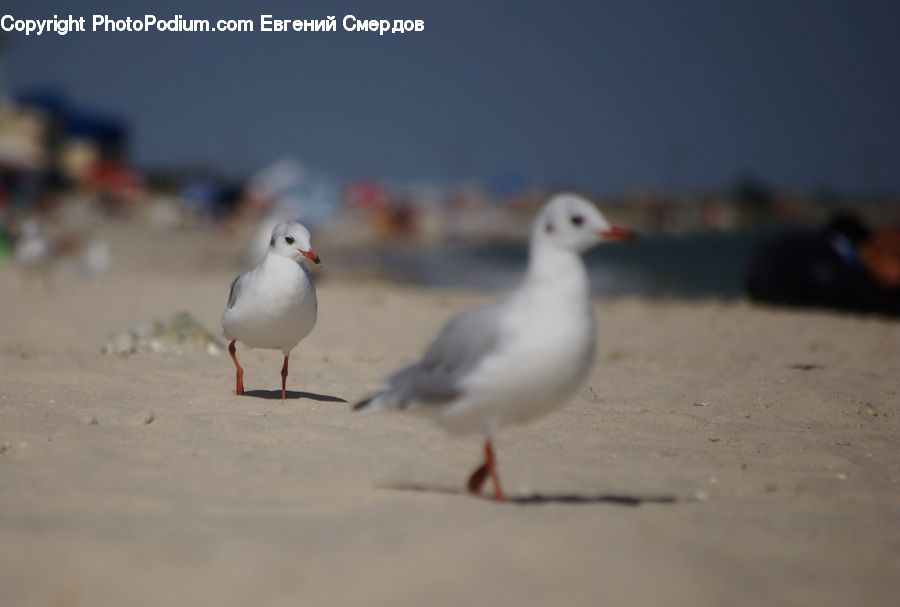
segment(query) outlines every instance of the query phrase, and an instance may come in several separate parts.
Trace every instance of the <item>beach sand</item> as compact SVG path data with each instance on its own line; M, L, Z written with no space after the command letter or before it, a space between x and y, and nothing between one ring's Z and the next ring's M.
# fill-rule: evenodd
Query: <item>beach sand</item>
M278 401L280 353L239 348L249 396L235 397L233 365L225 353L102 355L101 346L110 334L185 309L216 333L232 275L235 246L197 232L148 235L119 225L112 234L115 257L110 275L92 284L61 271L52 294L21 290L10 264L0 267L0 600L3 606L60 605L507 605L897 605L900 589L900 325L887 320L760 308L744 303L647 302L637 299L597 300L599 351L593 372L571 403L535 424L502 432L496 441L501 475L510 496L581 497L583 504L555 500L502 504L467 496L461 488L482 454L478 437L449 437L424 417L350 413L350 403L378 386L382 377L419 354L448 316L490 295L415 288L349 278L326 267L319 287L320 323L293 354L287 402ZM674 498L670 503L623 504L597 497Z

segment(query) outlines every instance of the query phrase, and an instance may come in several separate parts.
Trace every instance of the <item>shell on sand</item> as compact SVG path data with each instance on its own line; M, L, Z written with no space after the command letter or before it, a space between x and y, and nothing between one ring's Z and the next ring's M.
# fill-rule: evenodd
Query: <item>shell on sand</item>
M166 323L156 319L140 324L128 330L111 336L104 345L102 350L103 354L124 355L142 352L167 353L178 353L192 351L204 351L211 355L217 355L223 352L225 348L223 343L206 329L187 312L178 312Z

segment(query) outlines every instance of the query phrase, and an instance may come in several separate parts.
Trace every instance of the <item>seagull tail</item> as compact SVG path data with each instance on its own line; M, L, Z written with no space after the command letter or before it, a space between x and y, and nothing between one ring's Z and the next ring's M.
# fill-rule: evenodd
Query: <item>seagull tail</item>
M354 404L352 408L353 411L365 410L368 411L376 411L388 409L404 408L397 400L396 396L389 389L373 394Z
M354 404L352 408L353 411L366 410L376 410L381 408L378 404L378 400L382 393L376 393Z

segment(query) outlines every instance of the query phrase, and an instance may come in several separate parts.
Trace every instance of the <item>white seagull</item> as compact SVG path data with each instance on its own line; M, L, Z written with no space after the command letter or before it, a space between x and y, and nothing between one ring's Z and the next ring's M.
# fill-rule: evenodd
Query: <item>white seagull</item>
M504 299L463 312L448 322L420 360L398 371L387 380L387 388L356 404L353 409L414 409L430 414L449 431L462 433L477 432L483 434L485 461L469 476L468 491L477 495L488 476L492 479L495 500L504 500L492 444L493 435L505 425L528 422L558 407L573 394L591 368L595 349L595 328L588 276L580 254L598 243L616 240L634 240L635 232L611 225L591 202L572 193L554 196L538 215L531 233L528 267L522 284Z
M53 266L56 256L56 252L53 244L39 221L35 219L28 219L21 225L21 234L15 243L14 252L14 259L19 268L23 284L27 282L29 277L33 277L39 280L45 288L50 289Z
M235 342L240 341L249 347L281 350L284 354L281 398L285 399L289 356L294 347L312 331L317 321L317 301L315 287L304 260L317 264L321 261L312 248L308 229L296 221L278 223L273 229L265 258L258 266L236 277L231 285L228 303L221 320L224 335L229 341L229 351L236 368L236 395L244 394L243 371L236 356Z

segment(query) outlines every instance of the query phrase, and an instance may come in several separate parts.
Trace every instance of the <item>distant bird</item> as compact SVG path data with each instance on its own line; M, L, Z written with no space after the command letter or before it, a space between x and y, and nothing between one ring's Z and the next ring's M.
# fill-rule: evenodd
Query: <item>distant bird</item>
M431 414L442 426L453 432L478 432L484 436L484 463L469 476L468 491L477 495L489 475L494 486L494 500L504 500L493 448L493 435L506 425L531 421L559 406L574 393L590 369L595 351L595 328L588 275L579 254L604 241L635 239L635 232L611 225L592 203L574 194L560 194L551 199L539 214L532 228L528 267L522 285L503 300L468 310L449 321L421 359L397 372L387 380L387 388L356 404L353 409L413 409Z
M80 270L85 277L90 278L98 278L106 274L109 270L112 256L110 247L108 243L100 240L92 240L87 245L82 255L80 266Z
M45 232L40 222L35 219L28 219L21 225L21 233L14 246L14 260L24 281L33 277L41 281L46 288L50 289L50 281L54 263L56 258L56 252L52 242Z
M311 247L309 231L300 222L279 222L272 231L267 254L258 266L236 277L231 285L228 303L222 317L222 326L225 337L230 340L229 351L236 368L236 395L244 395L243 370L237 359L235 342L240 341L249 347L282 350L283 356L281 399L285 399L289 357L292 349L312 331L317 321L317 301L315 287L304 260L318 264L321 260Z

